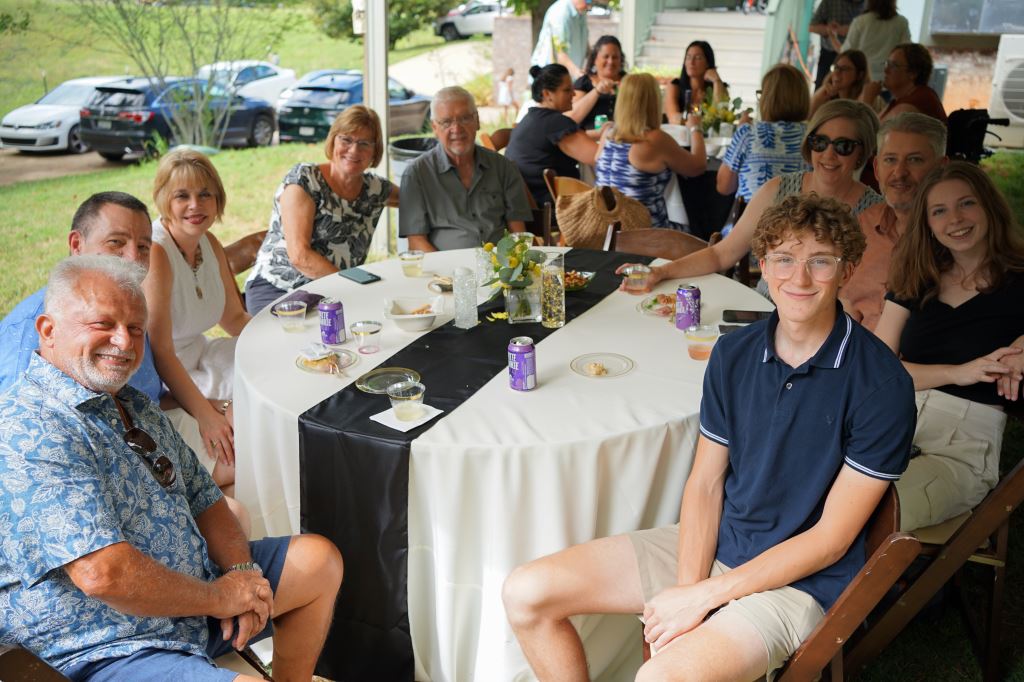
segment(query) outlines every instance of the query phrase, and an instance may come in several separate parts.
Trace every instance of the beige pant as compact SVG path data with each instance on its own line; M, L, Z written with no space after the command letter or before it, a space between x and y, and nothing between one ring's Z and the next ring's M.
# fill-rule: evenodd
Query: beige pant
M757 593L732 601L720 608L718 613L732 612L748 621L760 634L768 655L768 666L765 672L767 680L773 680L775 673L813 630L824 616L824 612L814 598L806 592L787 586L764 592ZM661 591L677 584L677 554L679 525L631 532L627 534L632 542L637 559L644 598L647 602ZM716 576L728 572L730 568L716 560L709 575Z
M197 420L182 408L176 408L168 410L164 410L164 414L185 442L195 453L200 463L211 475L217 460L210 457L205 446L199 429Z
M908 531L936 524L970 510L979 503L998 482L1000 453L1006 414L998 409L935 390L925 390L916 392L917 422L914 443L921 448L922 454L912 459L906 471L896 483L901 509L901 530Z

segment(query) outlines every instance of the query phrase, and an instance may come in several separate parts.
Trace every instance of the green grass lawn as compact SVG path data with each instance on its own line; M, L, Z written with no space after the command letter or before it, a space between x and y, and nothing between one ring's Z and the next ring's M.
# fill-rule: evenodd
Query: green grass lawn
M43 71L48 88L52 88L68 79L89 76L135 74L138 70L130 60L110 46L98 41L78 24L67 2L56 0L0 0L0 12L7 12L19 17L26 11L32 16L29 31L18 35L0 35L0 116L19 106L35 101L44 94ZM272 46L270 51L278 55L282 66L294 69L298 77L316 68L362 68L362 45L358 42L331 39L317 30L311 19L309 10L296 8L262 9L243 10L265 15L265 21L289 22L291 26L279 45ZM443 39L434 35L431 27L425 27L401 40L389 54L389 60L393 63L415 56L443 44ZM416 83L404 83L406 87L415 89ZM265 58L266 54L253 57Z

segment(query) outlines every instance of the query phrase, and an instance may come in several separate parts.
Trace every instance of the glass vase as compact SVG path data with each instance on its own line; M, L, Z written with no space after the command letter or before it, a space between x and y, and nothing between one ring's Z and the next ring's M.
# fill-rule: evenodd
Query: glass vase
M529 286L516 288L515 287L504 288L505 307L509 324L532 323L541 322L541 290L540 283L536 278Z

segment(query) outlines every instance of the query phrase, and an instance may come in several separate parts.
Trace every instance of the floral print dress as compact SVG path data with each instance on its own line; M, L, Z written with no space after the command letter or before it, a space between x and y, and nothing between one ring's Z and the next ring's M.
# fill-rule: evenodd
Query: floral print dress
M298 185L311 197L315 207L311 240L311 248L341 269L362 264L365 260L377 221L386 204L392 188L392 182L371 173L364 173L362 188L358 197L351 201L341 198L331 189L316 163L300 163L290 170L275 193L272 214L267 234L262 244L248 281L252 282L257 276L281 290L290 291L311 281L294 267L288 257L281 219L280 198L285 188L290 185Z

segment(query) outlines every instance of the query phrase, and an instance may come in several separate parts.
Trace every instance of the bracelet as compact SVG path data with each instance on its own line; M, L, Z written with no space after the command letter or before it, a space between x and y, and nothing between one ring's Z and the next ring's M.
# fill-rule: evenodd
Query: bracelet
M233 404L233 400L229 399L229 400L224 401L219 405L219 410L221 414L226 414L227 409Z
M250 561L246 562L233 564L229 567L229 571L254 571L258 573L262 576L263 575L262 568L254 561Z
M701 127L699 126L689 126L688 129L692 135L694 133L700 133L703 137L703 131Z

